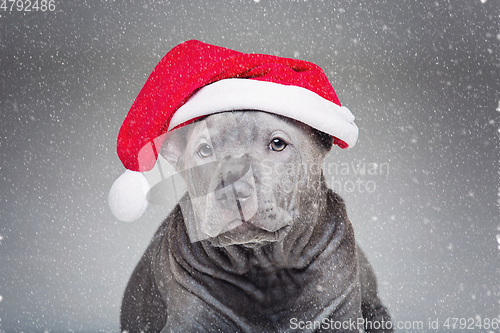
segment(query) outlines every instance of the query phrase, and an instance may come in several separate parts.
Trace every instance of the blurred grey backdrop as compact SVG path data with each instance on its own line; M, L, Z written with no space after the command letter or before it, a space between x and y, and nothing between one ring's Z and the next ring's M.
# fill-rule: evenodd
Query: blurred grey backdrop
M123 119L150 72L165 53L181 41L196 39L245 52L266 53L312 61L324 68L342 103L355 114L360 131L359 143L351 150L334 149L324 166L328 182L345 198L357 239L370 259L378 278L380 293L395 322L439 320L440 327L447 317L492 319L500 316L500 274L499 169L500 61L499 0L365 0L245 0L97 1L55 0L55 11L28 12L0 8L0 332L117 332L121 296L133 269L158 225L169 212L170 207L151 207L140 220L130 224L117 221L109 211L106 197L111 184L124 170L116 154L116 136Z

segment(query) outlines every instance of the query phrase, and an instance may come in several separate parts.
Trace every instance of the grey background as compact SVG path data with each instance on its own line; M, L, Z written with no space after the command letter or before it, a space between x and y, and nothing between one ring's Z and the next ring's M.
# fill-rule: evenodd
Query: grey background
M151 207L141 220L129 224L116 221L107 207L107 193L112 183L124 170L115 152L117 131L132 103L157 61L176 44L192 38L246 52L267 53L313 61L324 69L342 101L355 114L360 131L359 143L352 150L333 150L327 163L349 163L354 167L326 174L330 184L338 180L360 243L370 259L378 276L380 293L395 321L444 321L447 317L492 318L500 316L500 241L498 164L499 158L498 128L500 105L499 83L500 4L498 0L414 1L395 0L375 1L294 0L182 1L55 1L55 12L0 12L0 332L117 332L120 300L128 277L169 207ZM356 166L387 163L389 173L356 175ZM353 189L350 183L359 179L371 186Z

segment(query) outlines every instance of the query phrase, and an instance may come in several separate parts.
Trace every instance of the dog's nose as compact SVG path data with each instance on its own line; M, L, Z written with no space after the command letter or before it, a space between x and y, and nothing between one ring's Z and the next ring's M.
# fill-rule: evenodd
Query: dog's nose
M221 173L223 185L224 187L234 183L246 175L249 170L250 166L249 162L245 159L237 158L230 158L223 161L221 165Z
M234 158L225 160L221 166L221 182L216 190L215 196L217 200L226 200L229 196L239 200L247 198L251 196L253 188L244 178L247 174L250 168L248 161L244 159L238 159Z
M228 200L226 199L230 198L235 198L239 200L242 200L250 197L252 193L252 186L247 183L243 181L238 181L226 187L221 187L215 191L215 198L220 201Z

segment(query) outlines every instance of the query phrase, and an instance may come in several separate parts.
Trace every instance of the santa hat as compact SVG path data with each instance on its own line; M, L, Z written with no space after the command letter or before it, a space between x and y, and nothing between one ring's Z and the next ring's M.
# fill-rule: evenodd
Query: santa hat
M127 170L112 186L109 196L110 209L119 220L130 221L137 219L146 210L148 186L142 172L151 170L156 163L158 152L168 131L190 123L206 115L233 110L261 110L295 119L332 136L335 144L343 148L351 147L357 142L358 130L351 112L340 104L336 94L324 72L315 64L305 61L268 55L243 53L225 48L191 40L178 45L165 55L150 75L130 109L119 132L117 144L118 155Z

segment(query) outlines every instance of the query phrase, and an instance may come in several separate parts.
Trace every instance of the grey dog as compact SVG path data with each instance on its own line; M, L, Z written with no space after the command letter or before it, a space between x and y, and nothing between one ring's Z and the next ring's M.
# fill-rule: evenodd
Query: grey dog
M136 332L317 332L323 331L351 332L391 332L390 317L378 298L375 276L365 256L356 244L353 230L342 199L326 186L321 166L332 145L331 137L295 120L264 112L250 110L215 114L173 132L163 145L161 154L185 180L188 192L160 227L132 275L125 292L121 312L121 331Z

